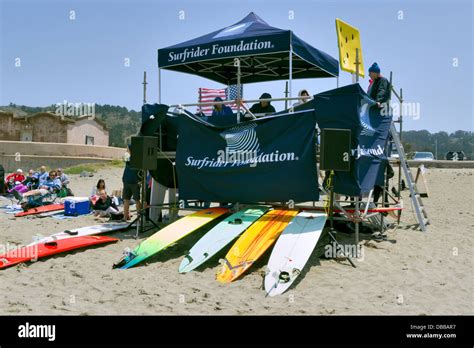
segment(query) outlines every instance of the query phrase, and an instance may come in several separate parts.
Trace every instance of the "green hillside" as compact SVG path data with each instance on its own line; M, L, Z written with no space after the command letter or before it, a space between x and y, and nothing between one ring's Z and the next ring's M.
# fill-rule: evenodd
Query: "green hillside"
M429 151L436 155L436 146L437 148L438 159L444 159L447 151L464 151L468 159L474 159L474 132L459 130L450 134L446 132L438 132L433 134L426 130L419 131L404 131L402 135L402 141L407 153L415 151ZM95 104L95 114L97 118L105 123L109 130L109 145L113 146L124 147L130 142L130 136L137 134L140 128L141 122L141 113L133 110L129 110L125 107L110 105L101 105ZM22 113L35 113L43 111L55 112L56 106L52 105L48 107L39 107L19 106L11 103L8 107L0 107L0 109L14 111Z

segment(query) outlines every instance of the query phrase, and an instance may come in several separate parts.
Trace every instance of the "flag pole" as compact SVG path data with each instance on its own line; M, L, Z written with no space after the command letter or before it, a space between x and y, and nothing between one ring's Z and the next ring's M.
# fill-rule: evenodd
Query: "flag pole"
M241 92L241 69L240 62L239 58L235 58L234 61L234 66L237 67L237 97L236 99L240 101L237 103L238 110L237 108L237 123L240 123L240 104L241 97L242 99Z

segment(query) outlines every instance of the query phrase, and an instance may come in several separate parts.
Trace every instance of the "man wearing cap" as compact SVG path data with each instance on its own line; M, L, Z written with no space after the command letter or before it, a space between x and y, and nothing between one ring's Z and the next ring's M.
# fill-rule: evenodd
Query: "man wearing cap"
M390 90L389 81L379 73L381 72L379 65L375 61L369 69L369 75L371 80L369 86L367 94L376 102L378 107L380 108L384 107L384 104L389 100L390 96Z
M261 100L260 102L255 104L249 109L251 113L258 114L268 114L276 112L274 107L272 106L270 101L266 101L261 99L270 99L273 97L268 93L263 93L259 99Z

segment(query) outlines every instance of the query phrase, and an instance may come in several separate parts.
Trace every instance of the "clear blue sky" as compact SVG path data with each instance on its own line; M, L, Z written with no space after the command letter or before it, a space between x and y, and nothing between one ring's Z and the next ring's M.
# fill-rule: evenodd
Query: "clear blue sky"
M240 0L166 1L136 0L118 1L98 0L94 1L0 0L0 105L12 103L33 106L44 106L64 101L120 105L137 110L141 107L143 70L148 74L148 102L157 102L157 49L191 39L235 23L252 11L273 26L291 30L312 45L338 58L334 18L339 18L359 28L361 32L365 67L377 60L385 76L394 71L394 85L398 88L402 87L406 101L420 103L421 118L417 120L406 119L405 129L426 129L433 131L473 130L473 6L471 0L347 1L255 1ZM196 102L198 87L218 88L223 86L202 78L164 70L162 78L163 87L162 102L166 104ZM244 86L244 97L257 98L264 90L275 96L283 96L285 81L268 82ZM295 80L293 95L301 88L307 88L314 94L336 87L336 79ZM351 75L342 71L338 84L345 85L351 83ZM179 20L179 10L185 10L185 20ZM287 13L294 10L295 20L289 20ZM361 80L362 88L367 89L368 78ZM75 11L76 20L70 20L70 11ZM21 67L15 67L16 58L21 58ZM130 58L130 67L123 66L126 58ZM453 66L453 58L458 59L458 67ZM399 20L399 11L403 11L403 20Z

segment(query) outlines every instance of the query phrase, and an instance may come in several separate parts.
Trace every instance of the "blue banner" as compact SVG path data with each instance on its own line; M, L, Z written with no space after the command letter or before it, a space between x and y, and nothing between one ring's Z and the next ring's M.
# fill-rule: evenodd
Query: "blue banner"
M362 128L359 145L359 176L361 189L361 193L368 193L376 185L382 186L384 179L384 173L385 163L387 158L386 154L388 137L393 115L386 109L378 108L374 101L364 94L361 100L361 111L360 113Z
M334 189L336 193L352 196L359 196L369 192L375 184L380 182L379 168L381 163L386 157L384 152L386 145L392 117L388 111L385 116L383 110L379 109L374 102L362 89L357 83L318 94L314 98L314 107L316 111L317 123L320 128L338 128L351 130L351 148L353 153L350 172L335 172Z
M262 118L254 121L245 122L232 127L216 127L185 114L180 115L179 126L179 135L176 162L179 184L180 199L194 199L217 202L286 202L291 201L298 202L319 200L314 135L315 137L315 115L313 110Z

